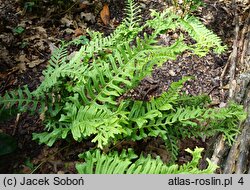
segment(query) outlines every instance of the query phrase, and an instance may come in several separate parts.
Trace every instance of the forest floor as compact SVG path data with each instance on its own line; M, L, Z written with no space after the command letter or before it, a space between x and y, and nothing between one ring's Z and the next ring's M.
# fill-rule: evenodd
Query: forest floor
M42 72L46 67L52 51L58 46L62 40L69 41L81 35L85 35L87 27L102 32L106 35L110 34L114 29L124 19L124 1L116 0L111 0L106 4L100 0L77 3L70 2L66 4L50 3L53 1L40 1L35 3L18 0L14 1L2 0L0 7L0 92L2 96L5 92L27 84L30 90L34 90L43 81ZM174 61L167 61L161 68L155 68L151 76L142 80L138 88L127 95L146 100L168 89L170 84L184 76L194 76L195 80L185 83L184 91L192 95L205 94L209 95L212 101L211 106L225 107L230 95L230 75L228 61L233 49L235 37L235 13L237 12L239 20L239 29L243 30L245 22L249 16L249 5L246 1L236 2L236 10L230 0L222 0L218 1L206 0L204 6L194 13L204 24L221 38L224 44L228 46L228 50L221 55L211 53L201 58L195 55L183 54ZM85 141L80 143L59 141L52 147L41 145L32 140L32 133L43 131L43 126L39 116L32 116L28 114L19 114L14 118L0 118L0 132L7 133L16 139L18 148L14 153L1 157L0 173L76 173L75 164L78 160L78 154L83 152L94 146L93 143ZM213 143L217 137L207 139L186 139L181 141L181 150L177 160L179 164L185 163L191 159L190 155L185 152L184 148L204 147L205 151L203 157L211 157L214 150ZM149 139L136 143L124 142L119 146L129 146L140 152L150 153L154 155L160 155L164 161L168 162L168 155L160 139ZM163 0L137 0L141 6L144 20L150 17L150 9L163 10L170 6ZM108 23L99 16L104 6L109 6L110 18ZM163 44L175 37L176 33L169 33L161 38ZM235 77L244 72L247 68L236 64ZM216 172L222 173L223 167Z

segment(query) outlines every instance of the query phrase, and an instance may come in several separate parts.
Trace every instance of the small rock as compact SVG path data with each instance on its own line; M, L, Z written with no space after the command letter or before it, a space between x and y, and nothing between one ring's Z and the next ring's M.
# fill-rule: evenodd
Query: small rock
M86 13L82 12L81 15L82 20L84 17L84 20L88 22L95 23L95 16L91 13Z
M174 40L175 39L179 38L179 35L176 33L175 32L172 36Z
M219 105L220 108L226 107L227 104L225 102L221 102Z
M173 70L169 70L170 77L171 76L176 76L176 74Z

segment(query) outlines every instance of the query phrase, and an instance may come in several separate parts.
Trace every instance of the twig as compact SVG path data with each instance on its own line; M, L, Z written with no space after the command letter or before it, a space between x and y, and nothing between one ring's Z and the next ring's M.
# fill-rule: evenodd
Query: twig
M235 20L235 38L233 44L233 50L231 54L230 65L231 65L230 70L230 75L229 92L229 98L232 98L234 93L233 83L235 78L236 62L237 64L238 58L238 54L237 56L238 50L239 32L239 17L237 11L237 5L235 1L236 0L232 0L232 7L234 8Z
M75 3L66 10L58 14L60 15L64 14L71 10L74 6L80 3L80 0L77 0Z
M220 88L224 87L223 86L223 79L228 68L230 63L231 58L231 54L230 54L226 64L224 68L220 77L221 78L220 83Z
M16 133L16 131L18 124L19 123L21 114L19 112L16 117L15 124L14 125L14 129L12 133L12 135L13 137Z
M244 59L247 54L245 53L247 53L247 49L250 48L249 46L250 30L250 13L249 11L248 17L249 18L247 18L242 31L241 39L240 44L241 44L243 48L242 47L242 51L240 59L240 64L243 68L245 68L245 70L249 69L247 64L246 66L245 64L245 67L244 67L243 67L244 63Z
M32 170L30 174L32 174L40 167L45 163L48 162L49 159L57 154L66 148L70 146L71 145L68 145L64 147L59 150L53 154L48 157L48 159L46 159L43 161L37 166Z

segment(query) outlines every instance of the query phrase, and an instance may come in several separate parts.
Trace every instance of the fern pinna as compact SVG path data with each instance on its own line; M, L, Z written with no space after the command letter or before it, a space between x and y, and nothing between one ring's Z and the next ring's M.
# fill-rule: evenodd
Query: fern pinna
M87 31L91 40L72 56L68 56L67 46L76 42L62 43L62 46L53 52L48 68L44 72L44 81L35 91L31 92L26 88L8 92L0 98L1 111L15 107L19 108L23 107L23 111L37 111L45 116L45 132L33 135L33 139L51 146L59 139L72 138L77 141L90 138L101 149L124 138L134 140L138 140L148 137L160 136L165 142L167 147L172 149L174 159L178 152L178 139L192 136L196 137L211 136L218 132L223 132L230 143L237 132L237 122L245 117L242 106L231 104L226 108L218 109L207 109L205 96L189 97L180 93L183 83L190 78L185 77L181 80L172 84L167 92L162 93L161 97L156 97L147 102L125 99L119 100L120 96L137 86L140 80L151 73L154 65L161 66L167 59L174 59L185 51L202 56L212 49L217 53L224 51L225 47L221 45L221 41L217 36L207 29L203 25L197 18L188 16L183 18L168 10L161 13L152 10L152 19L147 21L144 25L141 24L139 6L132 0L128 0L125 19L110 36L104 38L100 32ZM184 35L180 34L178 39L170 46L159 46L157 40L159 35L168 31L179 29L188 33L197 42L191 45L184 43ZM150 33L143 33L147 29Z

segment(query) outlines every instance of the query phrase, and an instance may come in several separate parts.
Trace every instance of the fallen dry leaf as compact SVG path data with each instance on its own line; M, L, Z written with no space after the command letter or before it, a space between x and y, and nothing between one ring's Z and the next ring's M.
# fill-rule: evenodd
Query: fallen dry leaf
M108 25L110 21L110 13L109 9L108 4L104 4L103 8L100 13L100 15L101 19L104 24L104 25Z
M33 61L32 61L28 63L27 63L29 68L32 68L44 62L46 60L38 59Z
M92 4L87 1L83 1L79 3L79 7L82 9L85 9L89 6L87 5L91 5Z
M86 13L82 12L80 15L80 16L83 20L83 17L85 21L93 23L95 22L95 16L91 13Z
M68 27L71 27L69 26L73 25L73 19L68 15L67 15L63 17L60 21L62 24Z
M39 40L35 42L37 43L33 46L36 47L38 50L43 51L48 47L45 47L46 40L45 42L43 39L39 39Z
M86 9L87 8L87 4L81 3L80 2L79 7L82 9Z
M70 28L66 28L66 29L62 31L66 32L66 34L74 34L74 30Z
M26 64L24 63L21 63L17 64L17 67L21 73L24 71L26 71Z
M36 30L40 35L43 39L47 39L48 38L46 30L42 27L41 28L40 26L35 28Z
M21 63L26 63L30 61L30 60L25 57L27 56L23 54L22 53L19 57L15 58L15 60Z
M49 41L48 42L49 48L52 54L54 51L55 50L57 49L56 45L55 45Z
M79 36L83 34L83 32L81 28L77 28L74 33L74 36L78 37Z

